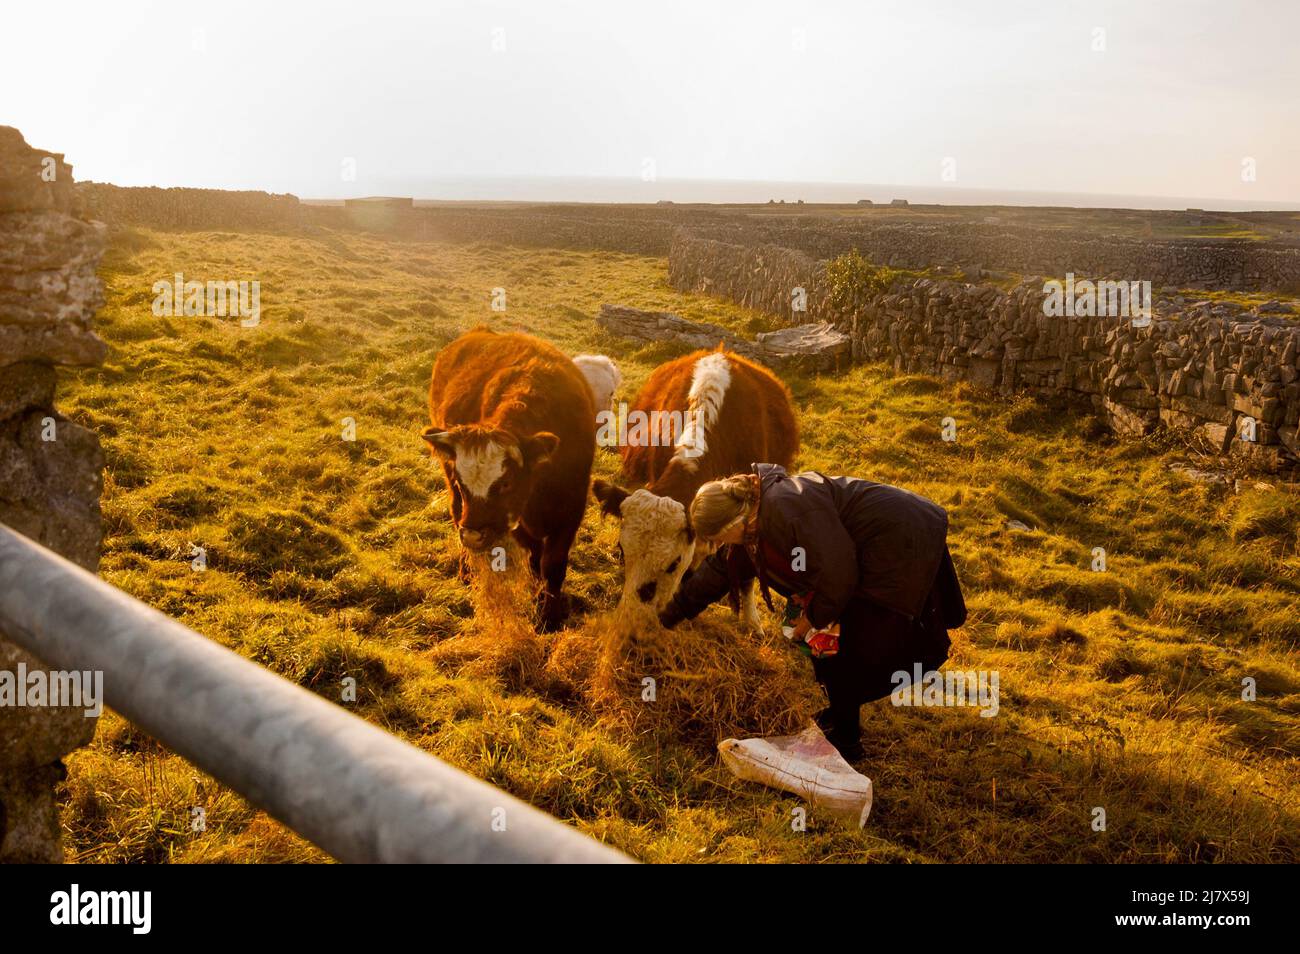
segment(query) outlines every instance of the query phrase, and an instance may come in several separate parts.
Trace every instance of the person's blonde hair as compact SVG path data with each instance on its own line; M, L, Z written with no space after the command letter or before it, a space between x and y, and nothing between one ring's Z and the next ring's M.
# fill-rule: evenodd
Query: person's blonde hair
M738 474L730 477L708 482L700 487L691 503L689 515L691 526L697 535L707 540L713 539L738 520L750 516L752 507L757 503L757 490L752 474Z

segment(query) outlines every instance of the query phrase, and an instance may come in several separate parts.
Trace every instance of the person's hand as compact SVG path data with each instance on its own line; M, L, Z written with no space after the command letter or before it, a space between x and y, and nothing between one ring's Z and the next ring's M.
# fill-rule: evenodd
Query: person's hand
M798 641L802 641L806 635L812 628L812 624L805 615L801 613L794 624L794 631L793 638Z

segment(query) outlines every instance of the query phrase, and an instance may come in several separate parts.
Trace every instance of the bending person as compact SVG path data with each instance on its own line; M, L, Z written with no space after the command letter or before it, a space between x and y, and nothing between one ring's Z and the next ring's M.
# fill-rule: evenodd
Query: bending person
M851 762L861 757L860 706L889 694L899 685L894 673L905 672L910 683L916 663L927 673L946 661L950 644L947 630L962 625L967 613L946 542L948 515L939 505L903 489L854 477L828 477L813 471L790 476L779 464L754 464L750 472L707 483L697 493L690 506L690 522L698 537L721 546L683 582L660 618L665 627L692 618L725 595L738 607L741 588L756 579L770 610L772 589L803 607L793 631L801 643L810 631L819 631L813 658L814 675L825 689L830 704L816 719L833 745Z

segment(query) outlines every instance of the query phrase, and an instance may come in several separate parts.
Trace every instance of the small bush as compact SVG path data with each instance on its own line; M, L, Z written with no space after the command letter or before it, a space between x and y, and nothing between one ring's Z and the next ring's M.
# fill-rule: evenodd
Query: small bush
M872 264L856 248L826 263L826 276L830 290L830 299L833 306L842 309L850 308L873 296L887 292L901 273L892 268Z

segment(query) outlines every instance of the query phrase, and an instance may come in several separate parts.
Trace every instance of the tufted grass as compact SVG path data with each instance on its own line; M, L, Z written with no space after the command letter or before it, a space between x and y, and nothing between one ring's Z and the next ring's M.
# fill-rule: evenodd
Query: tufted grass
M1169 471L1181 452L1168 442L1137 445L1103 438L1089 418L869 365L842 375L791 379L805 441L800 465L900 484L940 502L952 515L951 543L972 614L955 638L951 665L1000 673L1000 713L866 706L864 771L877 783L875 808L865 831L851 831L811 811L807 832L791 830L796 798L733 780L716 762L707 725L637 731L635 719L604 719L565 673L587 663L580 637L617 603L616 526L591 507L573 555L568 587L580 610L571 627L545 646L500 641L474 617L474 592L459 580L441 482L421 443L428 372L440 347L476 323L539 333L569 352L608 352L621 363L628 397L657 363L682 351L671 344L642 348L603 336L592 320L602 301L666 310L740 329L767 327L764 315L667 287L665 261L622 254L410 243L334 231L300 235L130 232L119 234L102 270L108 301L98 326L113 348L105 367L66 375L60 407L102 435L106 454L104 578L226 646L645 861L1062 861L1085 862L1295 861L1300 854L1300 587L1295 486L1206 486ZM109 712L90 746L71 755L62 811L69 858L92 862L321 861L323 854ZM254 330L220 319L152 316L150 285L180 270L187 278L262 281L263 322ZM617 458L599 451L596 476L616 477ZM491 288L507 289L507 312L489 310ZM731 626L720 607L705 622L714 635ZM939 439L941 419L957 420L957 442ZM208 570L190 569L193 546L207 550ZM1092 571L1094 547L1105 548L1107 572ZM346 678L356 679L356 702L339 698ZM355 420L356 442L342 441L343 418ZM1106 831L1092 830L1095 807L1106 809ZM1255 680L1257 700L1242 701L1244 678ZM205 809L205 831L192 830L193 808Z

